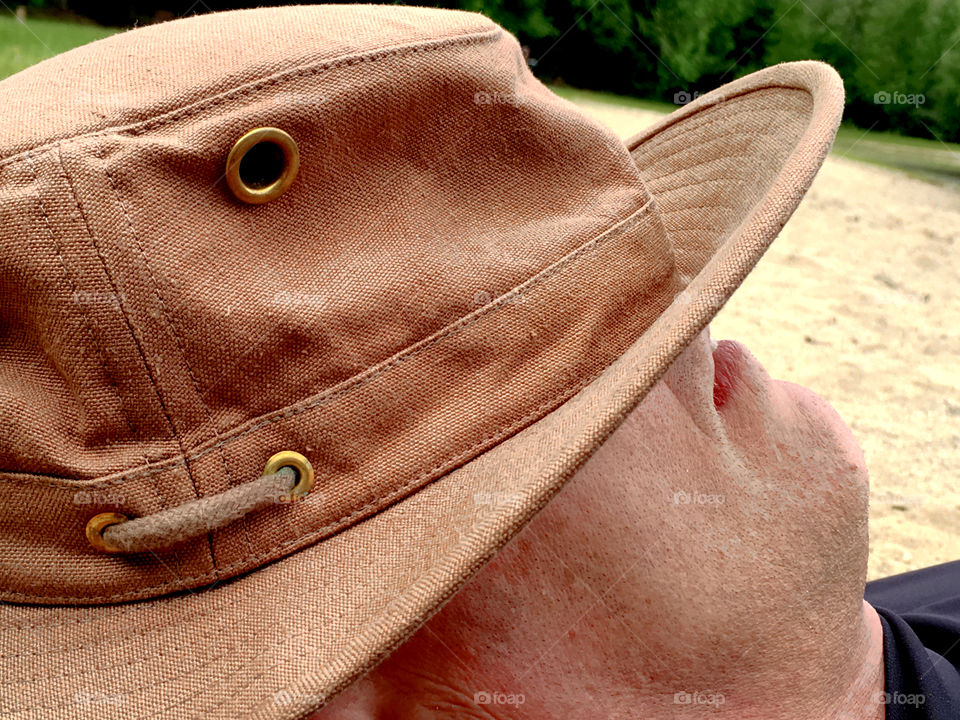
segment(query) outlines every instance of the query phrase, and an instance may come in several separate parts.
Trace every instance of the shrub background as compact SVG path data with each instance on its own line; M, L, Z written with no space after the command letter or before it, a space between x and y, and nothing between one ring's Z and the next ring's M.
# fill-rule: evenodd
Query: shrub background
M544 81L644 97L673 103L775 62L815 58L834 64L845 80L848 97L846 119L859 127L960 142L960 0L599 0L407 0L412 3L466 9L484 13L512 31L528 49L531 68ZM206 0L187 2L136 0L125 3L105 3L100 0L30 0L28 8L79 14L103 25L123 27L195 13L249 6L253 3ZM256 5L293 4L267 0Z

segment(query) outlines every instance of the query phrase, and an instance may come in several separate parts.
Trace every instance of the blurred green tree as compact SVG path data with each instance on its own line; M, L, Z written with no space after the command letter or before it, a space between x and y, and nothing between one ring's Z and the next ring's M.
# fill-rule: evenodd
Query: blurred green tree
M584 87L645 96L669 102L680 101L766 65L797 59L819 59L834 65L845 80L848 99L846 118L860 126L960 142L960 0L673 0L415 0L419 3L483 12L513 32L528 49L530 66L541 79ZM31 7L73 11L107 25L126 26L158 18L250 5L242 0L130 0L125 3L106 3L101 0L26 0ZM258 0L257 5L291 4L282 0Z

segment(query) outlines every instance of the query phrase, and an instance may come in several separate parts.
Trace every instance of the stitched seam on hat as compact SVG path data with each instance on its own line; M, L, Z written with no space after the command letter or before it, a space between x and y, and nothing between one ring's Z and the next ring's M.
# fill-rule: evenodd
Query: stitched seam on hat
M170 315L169 310L161 294L156 277L120 192L118 185L113 175L109 170L101 149L97 144L93 142L94 152L99 160L104 174L107 178L128 227L145 266L156 297L159 301L164 318L172 333L181 357L191 380L198 400L206 411L208 421L213 431L215 441L220 450L219 454L228 485L232 487L235 483L226 461L216 422L209 406L204 399L197 379L187 359L182 342ZM246 517L241 519L244 535L251 554L253 550L248 531ZM211 562L216 565L215 555L213 547L211 534L208 533ZM201 495L191 471L189 476L197 497Z
M63 142L112 134L128 134L133 135L193 115L231 99L248 95L260 89L302 76L351 65L377 61L384 58L437 50L452 46L477 44L500 38L505 32L499 27L488 31L377 49L354 55L343 56L304 66L292 68L253 82L226 90L216 95L199 100L190 105L165 112L158 116L126 125L118 125L60 138L49 143L32 147L0 159L0 167L19 160L24 152L37 151Z
M663 136L658 135L654 139L659 141L648 146L644 145L645 150L654 151L656 155L664 154L669 156L673 156L681 152L694 149L702 145L743 134L757 133L759 129L736 129L732 127L720 134L714 135L697 144L691 145L687 144L678 150L665 150L675 140L704 129L707 126L721 121L729 122L751 113L755 108L745 104L741 109L736 112L725 115L711 117L707 112L710 108L703 111L703 121L698 123L695 127L684 127L682 132L666 135L679 126L668 128ZM774 133L762 133L765 135Z
M660 181L677 174L682 171L675 171L660 175L646 175L645 180L651 186L655 186L656 195L662 198L666 195L689 187L701 185L712 182L748 181L755 179L751 176L745 175L729 176L725 175L715 178L699 179L671 187L663 187L659 186ZM755 136L767 137L778 136L777 132L771 133L751 133ZM664 156L664 158L676 158L677 152ZM772 178L770 185L776 182L776 178ZM694 147L701 147L707 144L702 143ZM702 165L707 163L699 163Z
M58 145L57 156L61 169L68 181L68 186L75 206L87 230L89 236L109 282L118 302L118 306L130 333L131 337L144 365L146 371L171 431L171 439L175 439L180 445L180 440L155 380L154 375L146 358L140 341L128 314L123 306L122 296L119 292L111 273L87 218L81 207L73 185L73 181L67 172L62 160ZM190 470L186 465L182 445L180 457L181 463L177 463L174 459L167 459L161 462L173 465L182 463L189 474Z
M697 132L718 121L718 116L726 122L752 113L757 108L743 99L753 93L766 89L767 88L759 88L715 104L706 106L686 117L683 124L675 124L670 126L651 138L648 143L644 143L644 148L661 150L663 146L691 133ZM716 112L722 105L730 105L736 108L736 111L726 114Z
M185 588L187 583L193 584L218 579L221 575L242 566L276 557L277 552L296 543L309 544L311 540L334 533L353 523L358 518L378 506L386 506L407 494L410 488L436 473L444 474L455 468L480 447L493 440L509 437L531 419L542 415L545 408L558 405L563 399L571 397L596 378L587 377L553 395L520 419L483 438L458 454L411 478L389 492L376 498L337 519L298 537L288 539L270 548L270 552L249 556L208 573L204 573L132 591L100 596L67 596L51 597L34 595L12 591L0 592L0 597L15 597L25 601L40 601L48 603L85 601L89 603L124 600L141 598L163 588ZM622 235L609 231L583 245L562 261L564 267L588 250L596 247L603 240ZM650 200L639 210L614 227L622 231L631 229L647 216L654 201ZM559 268L553 266L550 275L556 274ZM501 304L505 301L509 294L500 298ZM435 338L430 345L441 339Z
M98 634L86 643L66 643L41 650L0 654L0 662L23 658L44 658L78 650L89 650L104 644L114 645L131 638L143 638L168 629L170 625L154 625L145 630L132 623L136 620L131 618L131 622L124 625L133 631L129 633L122 633ZM69 670L62 674L40 673L15 680L5 680L0 683L0 688L15 685L23 686L66 677L76 677L91 673L103 673L133 664L147 658L142 657L131 662L112 665L98 663L87 670L76 672ZM38 625L4 626L4 632L36 630L50 630L75 624L83 625L103 620L103 618L95 617L88 620L79 620L74 623L56 623L49 626ZM219 614L224 608L236 605L239 598L225 600L206 610L189 614L191 621L195 622L210 616ZM144 610L141 605L122 605L109 608L110 612L115 612L120 615ZM258 599L264 595L275 592L275 588L266 588L252 596ZM190 646L194 642L192 638L185 638L184 643ZM177 649L164 646L163 650ZM172 624L178 624L175 619Z
M740 132L738 133L730 133L722 137L718 136L715 140L719 140L739 135L748 135L753 139L760 137L777 137L780 132ZM686 171L688 167L658 175L646 175L645 180L649 183L654 184ZM715 158L692 165L691 168L701 167L717 160L737 157L737 155L728 155ZM663 160L675 160L683 150L678 151L671 151L664 154L659 162ZM713 140L707 142L703 142L690 146L702 152L704 148L709 147ZM694 180L690 182L671 189L677 189L697 185L701 180ZM652 168L656 163L652 163L645 168ZM663 192L663 188L658 188L658 194ZM743 161L736 167L743 168Z
M136 441L145 465L149 466L150 462L143 447L141 434L139 426L135 429L125 404L118 382L109 368L103 349L97 341L93 333L91 321L82 303L77 302L84 327L89 338L91 347L94 348L99 358L104 376L110 386L115 392L121 413L131 435ZM31 152L27 151L24 158L26 166L36 187L36 195L37 205L42 213L43 221L55 250L64 277L75 299L78 295L77 287L69 272L61 251L61 247L41 195L40 180Z
M128 327L129 331L153 386L165 414L166 410L144 356L129 319L123 307L122 296L117 288L88 219L82 209L75 190L73 179L67 171L62 159L61 144L55 145L57 161L78 214L86 229L87 235L99 259L105 275L110 284L117 302L117 306ZM166 508L167 504L164 496L160 489L158 479L153 477L152 482L161 508ZM180 448L182 457L183 447L171 423L170 426ZM181 577L181 569L179 557L175 560L177 565L176 576ZM184 460L183 464L192 482L192 473ZM167 413L168 424L170 419ZM149 461L145 458L149 467Z
M439 471L443 474L453 469L478 448L490 441L509 436L530 419L539 416L546 407L559 403L566 397L571 397L595 379L589 376L570 388L566 388L542 403L532 411L510 425L484 438L456 456L406 481L392 491L371 501L363 506L321 527L295 538L291 538L271 547L270 552L246 557L240 560L212 571L131 591L99 596L63 596L53 597L9 591L0 592L2 598L17 597L21 602L40 601L48 603L85 601L90 603L140 599L156 590L167 588L189 589L188 584L220 579L221 574L251 563L275 558L277 551L297 543L309 544L311 540L340 531L353 522L357 517L378 505L389 505L406 493L410 486ZM446 471L444 466L451 466Z
M73 180L67 171L63 162L60 143L56 144L56 154L59 166L67 181L68 188L79 215L82 220L116 298L118 307L131 335L135 346L139 354L173 436L181 450L178 460L172 461L168 459L161 462L165 465L169 463L170 469L181 464L188 476L194 488L195 493L199 496L191 470L186 460L181 438L177 434L165 404L148 363L131 321L123 306L123 299L114 281L86 215L83 211L76 193ZM153 482L154 486L158 493L161 505L165 504L158 480ZM181 570L178 556L176 573L180 578ZM210 561L213 565L212 549Z
M215 657L184 672L158 682L149 682L130 688L126 688L125 694L137 692L146 688L159 688L194 673L215 663L223 658ZM82 704L75 700L53 704L45 704L23 705L9 709L0 710L0 717L18 714L28 710L56 710L73 707ZM166 706L163 710L180 705L196 696L196 694L186 698L182 701L171 706ZM138 716L138 719L157 717L154 710L151 714ZM127 663L128 666L136 663ZM81 675L86 673L77 673ZM24 683L28 685L32 683Z
M654 202L652 198L628 216L579 246L553 264L488 304L450 324L434 335L418 342L390 358L335 386L309 398L251 420L221 435L223 444L229 444L272 423L283 421L343 396L359 386L366 384L395 366L415 357L442 340L464 330L485 315L505 306L516 297L539 285L612 237L618 237L648 216ZM147 474L165 472L172 466L195 460L217 449L216 445L201 446L188 453L156 462L154 467L114 474L109 478L90 481L71 481L65 478L63 483L57 483L49 476L33 475L25 477L0 477L0 482L41 485L64 489L86 489L119 485Z
M783 84L779 83L771 85L764 85L746 88L736 93L724 96L684 114L679 114L668 124L649 135L645 135L627 148L631 153L654 148L686 133L701 128L707 124L706 122L697 124L689 124L690 120L709 111L714 110L717 106L735 100L739 100L752 93L761 91L781 89L801 91L807 93L815 104L817 96L809 87ZM681 133L664 138L662 136L682 124L688 125ZM665 119L670 118L669 114Z
M692 118L698 115L704 115L706 119L699 123L691 123L675 134L669 134L669 130L679 127L679 125L672 125L650 138L649 144L645 142L639 146L651 151L662 151L664 146L690 134L702 130L708 126L722 121L727 122L734 118L749 114L757 108L743 100L747 95L774 89L769 87L762 87L744 93L716 105L710 105L686 117ZM729 103L732 99L739 100L735 104L741 106L736 113L726 115L708 112L725 103ZM677 151L670 151L670 156L675 155ZM799 88L782 88L787 89L804 90ZM807 124L808 126L812 118L808 118ZM715 115L715 117L709 117L709 113ZM724 136L735 133L729 133Z
M645 176L644 179L650 181L655 180L660 181L678 174L688 172L696 168L701 168L721 160L739 159L743 161L744 155L742 148L735 152L706 159L660 175ZM727 133L722 136L718 136L708 141L686 146L684 150L694 150L699 154L715 142L741 136L747 136L751 139L762 137L771 137L780 136L779 132L745 131ZM676 159L683 150L667 154L664 158ZM648 164L648 168L653 166Z
M337 525L350 525L355 516L377 504L393 504L396 495L411 485L448 465L457 465L464 455L469 455L485 443L510 434L519 426L543 412L544 408L560 400L566 395L573 396L594 379L585 378L551 398L511 425L488 436L464 451L456 458L441 463L410 480L387 495L376 499L364 506L305 535L287 540L272 548L270 552L250 556L219 569L223 572L232 570L244 564L267 559L277 550L329 530L338 531ZM61 675L36 675L25 681L0 682L0 687L10 685L26 685L59 678L80 676L92 672L103 672L138 663L141 659L117 665L100 665L87 671L72 672ZM75 649L89 649L99 644L95 641L87 644L63 646L59 648L21 653L0 654L0 661L26 657L43 657L58 654ZM141 631L119 636L112 634L99 640L103 643L134 637L144 637L149 633L163 631L164 625L147 631ZM34 629L43 630L75 624L88 624L101 618L92 618L86 621L78 620L73 623L59 623L48 626L36 625L16 626L13 630ZM223 606L216 606L204 612L190 615L194 621L220 612ZM217 571L201 575L181 579L180 582L204 579L217 579ZM7 594L25 597L41 597L48 602L64 601L65 597L51 598L11 592ZM138 592L153 590L180 583L171 581L157 586L142 588ZM137 606L121 607L115 609L122 613L138 610ZM224 606L234 605L237 600L226 600ZM83 596L84 600L96 601L100 599ZM115 599L116 595L102 598ZM441 474L434 481L441 480ZM79 598L73 597L67 599L74 600Z
M720 182L729 183L737 181L748 182L755 179L753 175L724 175L720 177L698 180L672 187L662 188L657 188L657 195L662 198L668 194L688 187Z
M661 209L660 213L662 217L666 216L694 210L712 209L736 211L740 209L739 206L733 206L722 204L708 204L704 205L687 206L670 210L665 210Z
M121 413L130 432L137 444L144 462L148 467L150 463L145 451L139 426L135 430L118 384L109 368L103 350L95 340L90 319L80 303L80 312L92 345L99 356L105 378L110 386L115 390ZM77 294L76 287L69 273L49 217L41 196L38 174L30 152L25 154L25 164L32 175L37 188L36 194L38 205L41 211L65 277L73 293ZM161 510L168 508L165 499L160 491L158 478L154 475L151 479ZM72 194L72 186L58 153L57 161L64 179ZM87 225L88 237L99 255L99 250ZM181 576L178 558L176 575ZM74 197L79 213L79 204ZM48 150L49 155L53 157L53 152Z

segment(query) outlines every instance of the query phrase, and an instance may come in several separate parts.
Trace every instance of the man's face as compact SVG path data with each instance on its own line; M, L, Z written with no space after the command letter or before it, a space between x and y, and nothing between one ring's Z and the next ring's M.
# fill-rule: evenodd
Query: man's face
M783 672L814 674L830 666L838 678L858 661L845 628L861 628L867 553L867 474L863 454L846 425L825 401L807 389L771 378L745 347L725 341L714 346L706 330L683 353L634 412L540 515L487 567L394 656L330 707L345 712L374 697L416 696L424 678L465 703L484 690L523 693L531 717L583 711L574 698L640 694L669 711L677 693L721 689L728 707L764 708L783 701ZM840 648L810 630L828 622ZM568 701L558 699L587 679L590 683Z

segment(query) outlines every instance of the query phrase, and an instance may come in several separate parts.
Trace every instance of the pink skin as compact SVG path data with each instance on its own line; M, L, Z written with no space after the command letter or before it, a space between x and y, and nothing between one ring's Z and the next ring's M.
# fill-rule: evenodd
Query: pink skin
M335 699L315 718L404 720L468 718L538 720L629 718L736 718L740 720L883 720L882 634L877 614L862 600L867 558L867 474L863 454L846 425L823 399L796 384L772 380L744 346L724 340L713 350L707 329L683 353L629 418L554 500L507 548L394 655Z

